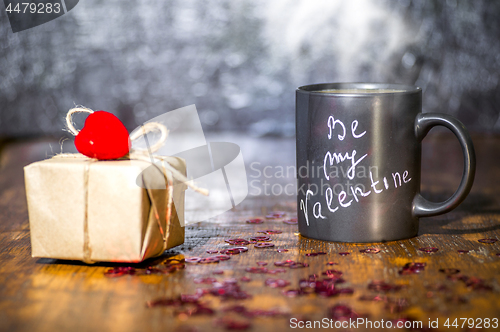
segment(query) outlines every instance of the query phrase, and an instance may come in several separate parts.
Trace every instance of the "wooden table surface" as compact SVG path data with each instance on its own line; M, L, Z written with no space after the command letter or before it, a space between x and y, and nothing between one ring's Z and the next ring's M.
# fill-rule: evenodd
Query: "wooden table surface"
M241 205L209 222L187 226L185 244L168 251L162 257L135 265L136 274L109 278L104 272L121 265L102 263L89 266L81 262L31 258L30 235L22 166L46 158L49 145L58 146L58 142L49 139L4 143L0 158L0 331L220 331L235 322L251 331L271 331L292 330L290 326L327 319L329 324L336 325L330 318L342 316L369 320L374 324L400 319L404 322L422 322L423 330L438 319L439 330L485 330L487 319L491 330L496 317L500 330L500 241L490 244L477 242L485 238L500 239L500 136L473 136L477 157L476 181L469 197L456 210L442 216L421 219L419 236L408 240L373 244L330 243L303 238L297 232L297 226L283 223L283 218L265 221L261 224L247 224L246 219L261 218L272 211L286 211L285 219L296 216L295 196L266 196L251 189L248 197ZM424 142L422 188L425 197L437 201L445 200L457 188L463 167L460 149L453 136L443 133L431 134ZM229 260L211 264L185 264L185 268L166 274L141 275L149 265L162 266L169 258L209 257L205 250L220 250L229 246L223 240L261 235L258 230L276 229L283 233L270 235L274 248L256 249L251 243L247 252L232 256ZM229 135L225 140L240 144L247 165L256 162L273 167L294 165L294 139L250 138ZM299 279L321 280L329 276L321 274L330 269L341 271L344 283L336 283L337 289L344 289L344 293L332 292L329 297L311 293L289 297L282 292L288 289L299 289ZM273 262L285 260L307 263L303 268L284 268L284 273L252 273L245 271L249 267L258 267L257 261L267 262L267 270L277 269ZM199 288L218 291L219 296L205 295L192 304L173 300L184 294L195 294ZM425 268L417 274L400 274L404 264L413 263L426 263ZM265 282L268 278L285 280L291 284L283 288L266 286ZM171 305L148 307L147 303L160 298ZM196 284L207 277L216 278L220 284ZM292 177L269 180L280 184L293 183ZM423 247L437 247L437 253L427 253L417 250ZM379 254L360 253L365 248L379 248ZM353 331L370 330L364 325L346 328ZM248 168L249 180L259 179L257 173ZM469 329L465 318L473 318L476 329ZM459 269L459 273L452 275L452 270L442 273L440 269ZM305 254L319 251L327 255L309 256ZM332 280L338 280L340 273L331 272ZM230 299L237 294L241 297L248 295L247 299ZM231 285L230 277L237 279L237 286ZM288 252L278 252L276 248L286 248ZM457 318L458 329L451 326ZM251 281L242 281L241 277L249 277ZM461 255L457 250L470 250ZM444 326L449 318L450 329ZM343 257L339 252L351 253Z

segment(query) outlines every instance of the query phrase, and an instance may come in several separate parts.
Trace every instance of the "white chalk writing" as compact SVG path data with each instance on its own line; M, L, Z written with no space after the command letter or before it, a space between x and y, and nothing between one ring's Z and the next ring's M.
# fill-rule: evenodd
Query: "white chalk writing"
M334 188L340 184L335 184L332 189L331 183L320 190L316 190L316 194L324 191L325 202L327 208L326 213L335 213L341 208L354 208L362 199L374 194L378 195L383 193L384 191L396 189L411 181L408 170L401 172L393 172L387 177L379 178L378 173L374 176L369 166L370 190L367 190L363 184L351 184L348 180L346 189L341 191L337 194ZM350 180L354 179L356 174L356 166L363 161L367 161L368 153L364 154L357 158L358 152L356 148L346 152L330 151L326 151L323 161L323 174L326 180L330 180L330 169L336 164L348 162L349 166L346 173L342 170L343 175ZM323 215L322 208L323 208L321 199L313 202L315 194L313 191L308 189L305 194L305 200L301 198L299 209L303 211L307 226L310 226L308 210L308 205L312 204L312 215L316 220L321 219L327 219L327 216ZM347 134L346 127L340 119L329 116L327 122L327 126L329 130L327 136L329 140L336 139L332 136L335 128L338 141L344 141ZM367 134L366 130L362 131L358 129L359 124L358 120L351 121L351 134L354 139L360 139ZM336 143L332 145L337 149L339 148ZM347 142L351 147L353 141ZM365 169L364 166L358 166ZM334 201L335 194L337 196Z
M355 160L355 158L357 151L353 150L350 156L348 152L343 155L340 153L331 153L329 150L325 155L323 168L325 177L328 181L330 178L328 174L328 170L327 166L333 166L334 160L338 164L346 160L351 160L351 165L348 169L347 173L347 177L352 180L355 176L355 169L356 165L360 163L368 154L362 155L359 159Z

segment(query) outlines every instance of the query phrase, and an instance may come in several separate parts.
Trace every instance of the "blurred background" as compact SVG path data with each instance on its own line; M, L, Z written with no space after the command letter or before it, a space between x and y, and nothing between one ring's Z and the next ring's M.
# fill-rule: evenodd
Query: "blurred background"
M424 111L444 112L456 116L473 132L500 133L500 1L480 0L358 0L346 1L282 0L265 1L261 0L168 0L154 1L82 0L74 9L56 20L22 32L12 33L4 7L0 4L0 138L34 137L44 135L59 137L66 135L62 130L66 112L75 105L113 112L121 118L129 130L158 115L191 104L196 104L205 132L239 131L254 136L294 136L294 91L297 86L313 83L343 81L392 82L415 84L424 89Z

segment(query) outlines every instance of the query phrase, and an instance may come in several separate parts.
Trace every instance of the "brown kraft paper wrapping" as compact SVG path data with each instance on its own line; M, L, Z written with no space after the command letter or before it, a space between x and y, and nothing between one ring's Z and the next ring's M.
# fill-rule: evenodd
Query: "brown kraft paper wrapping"
M184 202L184 192L187 186L173 178L171 173L163 171L160 163L153 163L141 160L122 160L98 161L79 154L56 156L50 159L34 163L25 167L25 179L31 235L32 256L83 261L90 263L98 261L123 262L139 262L148 258L160 255L167 249L182 244L184 240ZM182 174L186 175L186 166L183 159L175 157L162 157L163 162L167 162ZM168 214L169 191L173 194L169 219ZM172 190L167 187L173 183Z

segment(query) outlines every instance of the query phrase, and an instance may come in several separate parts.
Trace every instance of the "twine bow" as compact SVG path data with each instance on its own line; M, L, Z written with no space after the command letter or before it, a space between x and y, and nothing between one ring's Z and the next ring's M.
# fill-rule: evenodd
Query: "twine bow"
M206 196L209 194L208 190L195 186L192 180L188 179L167 161L164 157L152 154L163 146L168 137L168 131L165 125L155 122L150 122L141 126L141 130L134 132L130 135L130 140L135 141L144 135L148 148L146 149L131 149L128 155L123 159L138 160L149 162L159 168L155 160L160 162L161 166L160 170L168 183L168 198L166 216L166 221L170 220L172 208L171 207L173 199L173 178L185 184L194 191ZM76 107L69 110L66 116L66 123L69 132L75 136L80 132L74 126L72 120L73 113L86 113L91 114L95 111L84 107ZM91 254L90 243L88 233L88 224L87 213L85 211L84 232L84 262L89 263L94 263L90 258ZM153 199L151 199L152 209L163 239L163 246L166 251L170 230L169 226L166 233L161 223L158 211ZM146 136L148 132L159 131L161 135L158 141L149 146ZM88 176L89 166L87 166L85 172L85 210L87 212L88 195L87 187L88 185ZM70 157L75 156L72 154L59 154L58 157ZM146 185L146 189L151 198L153 194L150 188ZM96 160L89 158L91 162L98 162Z

